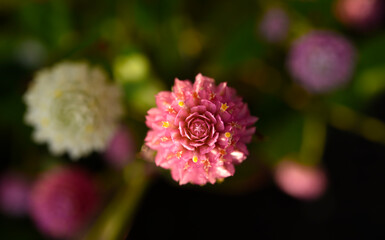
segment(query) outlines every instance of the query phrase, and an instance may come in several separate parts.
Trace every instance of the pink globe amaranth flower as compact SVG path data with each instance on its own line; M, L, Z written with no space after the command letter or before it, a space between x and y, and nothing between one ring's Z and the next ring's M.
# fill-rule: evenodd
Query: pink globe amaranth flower
M256 129L253 125L258 119L250 115L248 107L237 94L235 90L227 86L227 83L222 83L216 86L213 79L198 74L194 84L187 80L183 81L176 79L172 92L166 91L160 92L156 97L157 108L150 109L146 118L146 124L150 129L145 140L147 145L151 148L158 151L155 160L156 164L166 169L171 169L172 178L182 184L189 183L198 184L215 183L217 179L223 179L234 174L234 164L242 163L249 153L245 144L250 142Z
M121 169L134 159L135 151L135 144L133 138L131 134L127 128L122 125L115 133L113 137L110 141L104 154L104 157L110 165L116 169Z
M268 42L274 43L282 41L286 38L288 33L290 22L290 20L288 14L283 9L279 8L272 8L267 11L263 16L260 22L259 27L259 32L262 37Z
M13 172L8 172L3 174L0 178L0 207L3 212L8 215L15 217L20 217L26 215L28 212L29 201L30 185L28 181L25 177L20 174Z
M363 31L371 30L375 28L379 27L384 19L384 9L385 5L383 0L337 0L335 6L335 13L337 18L344 24L358 30Z
M278 164L275 173L275 180L279 187L286 193L296 198L307 200L311 200L319 198L323 194L326 189L327 178L325 174L322 169L315 167L305 166L293 161L285 160Z
M30 213L38 228L46 235L55 238L72 238L82 230L96 211L99 204L100 195L97 186L90 175L83 170L75 168L60 168L45 172L32 189L31 196Z
M330 91L340 87L346 84L350 81L351 76L354 69L355 61L355 49L349 41L343 37L335 33L327 31L314 31L300 38L293 44L288 57L288 66L291 74L298 83L307 90L312 93L322 93Z

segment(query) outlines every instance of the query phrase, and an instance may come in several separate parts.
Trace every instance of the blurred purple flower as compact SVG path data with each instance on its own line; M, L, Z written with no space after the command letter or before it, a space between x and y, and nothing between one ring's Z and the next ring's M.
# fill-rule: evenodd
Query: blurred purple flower
M310 92L315 93L321 93L331 91L348 83L354 70L355 60L355 50L351 43L345 38L335 33L327 31L315 31L301 37L293 44L288 57L288 66L292 75L297 82Z
M194 84L187 80L183 81L176 79L172 92L166 91L160 92L156 97L157 108L150 109L145 122L150 129L145 140L147 146L158 151L155 160L156 164L167 169L171 169L172 177L181 184L191 183L198 184L215 183L217 179L222 179L234 174L234 164L242 163L248 154L246 143L250 142L255 129L253 125L258 119L250 115L248 107L237 94L235 90L227 86L227 83L222 83L216 86L213 79L198 74Z
M55 238L70 238L75 236L87 223L95 212L99 203L99 194L97 186L90 175L86 172L80 169L62 168L54 169L45 173L41 177L36 183L31 192L31 215L39 229L48 236Z
M123 126L119 127L110 141L105 152L104 156L107 161L110 165L116 169L121 169L125 166L132 161L135 155L135 144L133 138L131 134L127 128Z
M25 215L28 211L29 201L30 185L27 179L18 173L8 172L0 177L0 207L2 211L6 214L11 216L18 217Z
M307 200L317 199L323 194L326 189L327 178L323 170L319 168L301 165L300 164L290 160L284 160L278 164L275 173L275 180L279 187L286 193L296 198Z
M262 37L267 41L273 43L279 42L284 40L287 36L289 28L290 22L290 20L288 14L283 9L279 8L272 8L267 11L263 16L260 22L259 27L259 32Z
M374 29L380 25L384 19L384 9L385 5L383 0L338 0L335 5L335 9L336 17L343 23L356 29L363 31Z

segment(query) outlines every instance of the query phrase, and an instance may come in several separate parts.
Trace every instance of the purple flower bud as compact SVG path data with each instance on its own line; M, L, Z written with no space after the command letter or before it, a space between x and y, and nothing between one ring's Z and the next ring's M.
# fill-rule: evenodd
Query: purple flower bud
M27 180L27 179L19 174L10 172L6 173L0 177L0 207L2 211L6 214L11 216L18 217L25 215L28 211L29 201L30 185Z
M287 14L283 9L277 8L272 8L267 11L263 16L260 22L259 27L259 32L262 37L268 42L274 43L282 41L286 38L288 33L290 22L289 16Z
M290 73L297 82L299 84L310 92L315 93L321 93L330 91L340 87L348 83L351 77L355 63L355 50L351 43L345 38L335 33L326 31L315 31L305 35L294 42L290 51L288 58L288 65Z

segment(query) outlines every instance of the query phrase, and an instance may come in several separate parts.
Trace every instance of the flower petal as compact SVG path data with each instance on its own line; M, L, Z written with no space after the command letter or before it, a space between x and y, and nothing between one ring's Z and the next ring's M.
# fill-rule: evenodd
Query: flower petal
M206 90L206 91L209 90L211 91L213 89L215 81L211 78L203 76L200 72L196 77L195 82L193 86L194 91L198 93L201 91Z
M207 109L210 113L215 114L217 111L217 106L212 102L206 99L202 99L201 102L202 105L206 106Z
M226 128L224 128L224 124L220 116L218 114L216 117L217 123L215 125L216 130L218 131L222 131Z

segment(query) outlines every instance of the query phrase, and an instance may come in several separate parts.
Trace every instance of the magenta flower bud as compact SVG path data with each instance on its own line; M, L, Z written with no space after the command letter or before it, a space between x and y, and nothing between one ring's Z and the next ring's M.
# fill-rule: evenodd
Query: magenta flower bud
M259 32L262 37L268 42L274 43L282 41L286 38L288 33L290 22L290 20L288 14L283 9L279 8L272 8L267 11L263 16L260 22L259 27Z
M48 236L55 238L71 238L75 236L83 229L90 219L96 212L99 201L99 194L97 186L90 175L86 172L80 169L61 168L46 172L36 183L32 190L31 197L31 205L30 207L31 215L39 229Z
M382 23L384 16L384 0L338 0L335 5L335 13L337 18L344 24L351 27L361 31L371 30L377 27Z
M322 169L319 168L301 165L293 161L285 160L278 164L275 173L275 180L278 185L284 192L293 197L305 200L311 200L319 198L325 191L326 187L327 179L325 174Z
M122 127L118 128L113 137L110 141L105 152L104 157L110 165L116 169L121 169L125 166L132 161L135 156L135 144L132 135L126 127L122 126Z
M171 170L172 178L182 184L190 183L203 185L208 182L215 183L217 179L223 179L234 174L234 164L242 163L248 154L246 143L250 142L256 129L253 125L258 119L250 115L248 107L237 94L235 90L227 86L227 83L222 83L216 86L213 79L198 74L194 84L187 80L183 81L176 79L172 92L164 91L157 94L156 99L157 107L149 110L146 119L146 124L150 129L145 140L147 145L158 152L154 162L159 166Z
M300 38L293 44L288 57L288 66L291 74L296 82L310 92L315 93L322 93L330 91L340 87L348 83L354 70L355 60L355 50L351 43L343 37L335 33L326 31L314 31Z
M16 173L9 172L4 174L0 177L0 207L3 212L8 215L15 217L20 217L26 215L28 211L29 201L30 185L27 179L21 175Z

